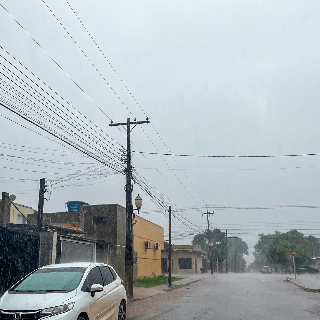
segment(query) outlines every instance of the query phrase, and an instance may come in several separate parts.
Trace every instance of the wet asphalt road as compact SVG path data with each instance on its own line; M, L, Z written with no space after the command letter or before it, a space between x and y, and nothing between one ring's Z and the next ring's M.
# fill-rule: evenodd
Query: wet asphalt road
M252 320L261 319L298 320L320 319L320 293L312 293L306 292L290 283L284 281L285 275L265 274L223 274L221 275L205 275L201 281L184 288L178 289L143 300L135 302L128 310L128 319L133 320L148 319L161 320L222 319Z

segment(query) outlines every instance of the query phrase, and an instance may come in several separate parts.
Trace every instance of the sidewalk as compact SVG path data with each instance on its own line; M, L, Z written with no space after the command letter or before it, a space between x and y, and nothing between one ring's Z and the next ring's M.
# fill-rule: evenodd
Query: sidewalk
M139 287L133 287L134 295L133 301L135 301L143 299L163 293L183 286L186 286L192 283L199 281L207 276L206 274L195 274L191 275L172 275L172 277L178 277L182 279L172 282L172 286L171 288L166 284L161 285L149 288Z
M287 280L300 287L304 289L319 290L320 292L320 274L302 274L297 276L296 280L293 274L289 277L287 277Z

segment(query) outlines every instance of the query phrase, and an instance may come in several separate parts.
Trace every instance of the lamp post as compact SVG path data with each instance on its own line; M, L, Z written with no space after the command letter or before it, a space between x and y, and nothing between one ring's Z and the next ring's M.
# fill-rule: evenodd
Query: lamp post
M138 210L138 215L139 213L139 212L142 206L142 199L139 195L138 193L138 196L135 198L135 202L136 210Z
M136 217L135 216L134 211L138 210L138 215L142 206L142 198L138 195L135 199L135 204L136 208L135 210L131 204L132 215L132 219L130 219L132 224L131 229L130 227L131 232L130 237L130 248L132 259L130 259L130 264L129 268L130 272L126 272L126 276L128 280L126 282L126 287L127 293L130 298L133 297L133 267L134 263L133 254L134 250L133 245L133 225L137 223L132 220Z

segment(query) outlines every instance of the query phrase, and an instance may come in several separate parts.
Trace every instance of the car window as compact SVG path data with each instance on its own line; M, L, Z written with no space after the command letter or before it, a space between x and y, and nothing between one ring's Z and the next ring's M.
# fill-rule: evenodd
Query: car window
M118 276L115 271L111 268L109 268L115 280L116 279L117 279Z
M85 271L85 268L43 268L45 269L40 269L30 275L25 279L10 290L10 292L26 291L30 292L35 291L72 291L78 286Z
M104 285L107 285L114 281L114 278L112 274L110 269L106 266L101 266L103 267L100 267L101 272L103 277Z
M90 292L91 286L94 284L99 284L103 286L103 282L100 270L99 271L99 267L95 267L90 271L85 280L81 290L86 292Z

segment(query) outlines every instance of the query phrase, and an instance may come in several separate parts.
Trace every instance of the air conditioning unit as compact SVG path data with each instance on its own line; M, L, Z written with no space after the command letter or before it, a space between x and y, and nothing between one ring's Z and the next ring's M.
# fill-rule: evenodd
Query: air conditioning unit
M161 243L156 243L155 246L155 250L161 250Z
M150 241L146 241L145 244L146 249L150 249L151 247L151 242Z

